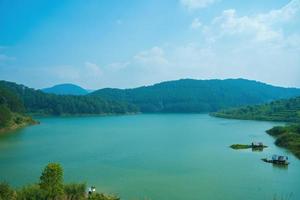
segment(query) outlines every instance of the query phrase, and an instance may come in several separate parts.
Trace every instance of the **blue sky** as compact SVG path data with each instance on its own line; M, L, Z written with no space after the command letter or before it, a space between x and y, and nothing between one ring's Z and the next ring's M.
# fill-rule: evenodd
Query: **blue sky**
M145 1L133 0L129 1L115 0L104 1L98 0L71 0L67 1L59 0L44 1L36 0L0 0L0 79L17 82L36 88L41 88L61 83L74 83L92 89L107 87L118 87L122 88L153 84L158 82L183 78L209 79L216 78L243 78L252 79L276 85L292 87L300 87L300 0L244 0L153 0Z

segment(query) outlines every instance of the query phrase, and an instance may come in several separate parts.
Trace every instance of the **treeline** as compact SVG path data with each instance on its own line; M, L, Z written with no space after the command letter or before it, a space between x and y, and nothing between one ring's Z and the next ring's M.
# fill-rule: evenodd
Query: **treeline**
M29 117L24 115L25 108L24 107L21 100L12 92L6 88L0 85L0 132L11 129L12 128L16 128L27 125L28 124L34 123L34 121Z
M24 110L27 113L33 113L55 115L98 114L120 114L141 112L146 113L160 112L164 113L190 113L213 112L232 107L236 107L246 105L251 105L268 102L275 99L294 97L300 94L300 89L276 87L259 82L242 79L212 80L199 80L185 79L174 81L164 82L150 86L131 89L102 89L87 95L61 95L49 94L14 83L5 81L0 81L0 85L14 94L21 101L20 110Z
M46 114L53 115L59 115L94 114L114 114L135 113L139 111L137 107L129 103L119 101L111 100L107 100L101 97L93 96L86 96L64 95L47 94L39 90L32 89L25 86L16 84L11 82L4 81L0 81L0 86L10 91L18 97L24 106L24 110L28 113Z
M139 108L141 112L173 112L177 113L184 112L188 113L211 112L217 111L221 109L246 105L251 105L268 102L276 99L293 97L299 95L300 95L300 90L298 89L276 87L259 82L242 79L212 80L202 80L182 79L184 80L170 81L161 83L150 86L131 89L115 89L107 88L96 91L90 94L90 96L96 96L117 101L122 101L134 104Z
M300 123L300 97L296 97L294 98L274 101L266 104L251 106L245 106L245 107L229 109L217 112L211 114L217 117L230 118L237 119L256 120L275 121L296 122Z
M280 126L276 126L269 130L267 130L267 133L275 137L276 139L275 144L281 147L287 148L288 149L292 152L300 159L300 124L291 124L293 125Z
M16 190L11 187L8 183L0 183L0 200L119 200L120 198L113 196L108 195L101 193L94 192L90 194L87 193L86 186L84 183L79 183L65 184L63 180L63 169L59 164L55 163L49 163L44 169L41 175L38 183L30 185L25 186L20 189Z

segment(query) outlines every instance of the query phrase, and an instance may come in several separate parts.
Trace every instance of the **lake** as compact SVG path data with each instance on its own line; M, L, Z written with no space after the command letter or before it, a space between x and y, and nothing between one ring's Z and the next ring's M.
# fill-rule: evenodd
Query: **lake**
M270 200L275 196L279 199L291 196L295 200L300 199L300 161L287 151L274 145L274 139L265 133L265 130L281 123L222 119L211 117L206 114L143 114L139 115L94 117L60 117L38 118L42 124L25 128L12 133L0 136L0 181L4 180L17 187L30 183L37 182L43 167L49 162L60 162L64 168L66 182L86 182L88 186L95 185L98 192L102 192L119 195L126 200L145 199L162 200L197 200L202 199L211 200L231 200L235 199ZM280 168L259 160L275 153L288 155L291 163L287 168ZM261 152L253 152L249 150L233 150L228 147L235 143L248 144L253 141L261 141L270 147Z

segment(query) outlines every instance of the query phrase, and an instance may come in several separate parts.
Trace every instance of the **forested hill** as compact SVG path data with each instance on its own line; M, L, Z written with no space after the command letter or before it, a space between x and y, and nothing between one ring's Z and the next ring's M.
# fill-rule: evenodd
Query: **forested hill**
M269 102L273 100L292 97L300 95L300 89L277 87L259 82L242 79L212 80L203 80L184 79L180 80L164 82L150 86L131 89L113 89L109 88L97 90L89 95L94 96L98 96L113 100L129 102L138 106L142 112L211 112L226 108L246 105L250 105Z
M86 96L64 95L47 94L39 90L32 89L25 86L10 82L4 81L0 81L0 86L8 90L20 99L25 108L25 111L29 113L47 114L54 115L58 115L91 114L116 114L133 113L138 112L137 107L128 103L124 102L119 102L112 100L106 100L101 97L93 96Z
M257 120L278 121L295 122L300 123L300 97L296 97L294 98L274 101L270 103L259 105L251 106L247 106L240 108L231 109L220 111L216 113L213 113L214 116L226 118L242 119Z

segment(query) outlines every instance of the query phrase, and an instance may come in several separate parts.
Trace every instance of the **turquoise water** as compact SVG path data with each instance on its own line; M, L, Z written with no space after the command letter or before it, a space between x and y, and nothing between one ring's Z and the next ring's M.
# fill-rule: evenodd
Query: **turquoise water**
M0 180L4 180L18 187L28 183L37 182L42 168L49 162L59 162L64 166L66 182L80 181L97 187L97 191L119 195L126 200L143 199L166 200L197 200L201 199L224 200L240 199L263 200L289 196L296 200L300 199L300 161L284 149L273 146L274 139L266 134L265 130L279 123L220 119L211 117L206 114L159 114L157 115L144 115L93 117L40 118L41 124L29 127L10 134L0 136ZM291 164L287 169L275 167L270 164L262 162L260 159L275 153L289 155ZM261 141L270 147L261 152L253 152L249 150L243 150L237 151L227 147L234 143L242 143L247 144L253 141Z

